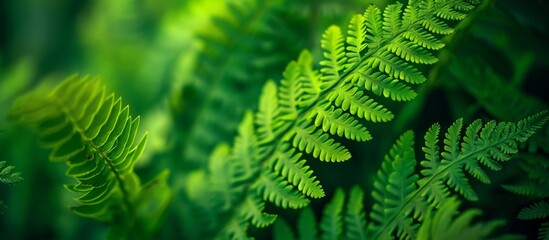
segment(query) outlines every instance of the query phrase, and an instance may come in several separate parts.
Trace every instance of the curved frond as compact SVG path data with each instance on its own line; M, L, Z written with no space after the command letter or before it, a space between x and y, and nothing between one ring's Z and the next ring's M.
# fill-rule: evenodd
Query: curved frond
M412 221L404 215L396 215L396 218L392 218L398 210L398 207L405 203L416 189L415 184L419 177L414 172L416 162L413 149L414 147L414 132L408 131L401 136L393 146L386 156L381 168L378 172L372 195L375 201L371 214L371 219L377 223L372 227L381 226L388 221L393 221L393 226L397 227L399 232L400 237L407 239L414 238L414 234L406 229L410 228L414 230L417 227L412 225ZM387 233L391 232L395 229L388 229Z
M328 203L324 209L323 215L322 219L320 223L320 228L322 231L321 240L337 240L343 231L343 227L342 214L345 196L343 190L337 189L332 200Z
M366 219L366 215L364 209L364 194L360 187L356 186L351 189L349 199L347 203L347 208L345 216L345 223L347 227L347 232L346 236L351 240L356 240L367 239Z
M14 166L8 165L6 161L0 161L0 182L6 184L15 184L23 180L23 179L20 172L16 172Z
M472 223L473 219L481 214L481 211L477 209L469 209L460 213L459 209L460 203L454 196L442 204L440 208L436 212L428 214L421 227L418 232L417 239L446 239L450 240L469 239L474 239L479 240L486 239L497 228L504 224L504 221L500 220L495 220L487 222L482 222L474 224Z
M439 151L440 124L433 124L424 136L425 145L422 149L426 159L421 161L420 176L416 175L416 164L413 131L407 131L399 138L389 151L376 175L373 187L372 196L374 203L367 220L363 205L364 198L362 190L358 187L352 188L346 208L344 205L344 192L337 190L332 199L324 208L324 216L320 223L323 239L341 239L345 236L350 239L486 239L498 227L502 225L504 221L497 220L481 223L473 223L473 219L482 212L475 209L466 210L456 217L460 203L457 196L462 195L466 198L471 198L462 189L469 188L472 194L477 194L466 182L465 170L475 176L471 166L480 167L472 164L482 163L481 159L498 158L493 161L504 161L512 154L516 153L517 142L524 142L548 120L547 113L543 112L526 118L515 123L489 121L485 125L479 119L468 125L462 138L463 119L458 120L451 125L444 135L443 153ZM549 216L549 204L544 201L535 204L523 210L519 218L532 219ZM304 221L300 221L300 225L315 224L313 216ZM304 231L308 231L309 227L300 229L300 235ZM546 234L543 226L539 236ZM465 185L457 188L458 184ZM455 188L453 193L450 188ZM342 213L344 207L346 212Z
M15 167L10 165L9 164L8 166L6 161L0 161L0 182L5 184L9 184L12 185L24 180L21 176L21 172L15 172ZM7 206L0 199L0 214L2 214L7 210Z
M520 219L525 219L523 220L530 219L534 219L545 218L549 217L549 202L545 201L540 201L522 209L519 214L518 217Z
M301 213L298 218L297 226L299 235L299 239L304 240L315 240L317 239L318 231L317 221L313 211L309 206L301 211Z
M73 185L65 185L66 189L80 196L74 199L81 205L71 208L76 214L102 221L112 221L117 214L130 219L143 216L135 215L136 208L147 203L143 201L160 201L156 198L139 198L141 187L139 179L133 170L135 163L143 152L147 139L147 134L138 139L137 135L140 118L130 117L128 105L123 107L120 98L108 93L98 79L73 75L62 82L49 94L34 92L20 98L14 105L10 114L14 118L32 127L38 133L40 145L52 149L49 157L51 161L65 162L68 166L67 175L75 178L77 183ZM170 196L169 189L160 183L156 185L142 188L147 190L156 189L164 196ZM167 206L163 204L160 208L148 213L158 218ZM167 176L153 181L167 181Z

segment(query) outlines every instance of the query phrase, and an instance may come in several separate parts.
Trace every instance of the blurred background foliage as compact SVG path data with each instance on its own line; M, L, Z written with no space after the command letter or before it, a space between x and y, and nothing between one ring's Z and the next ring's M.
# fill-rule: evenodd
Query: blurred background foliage
M316 58L320 57L319 44L322 31L331 24L346 26L351 14L360 13L371 3L381 8L393 1L359 0L184 0L122 0L112 1L23 0L0 2L0 147L0 158L17 167L25 180L14 186L0 186L0 196L9 208L0 218L0 239L102 239L109 227L71 214L67 207L74 204L69 193L61 187L70 179L64 175L65 166L47 163L47 151L38 148L33 134L6 121L6 114L17 95L37 86L52 86L74 72L101 77L104 83L130 105L132 114L143 116L142 130L150 132L148 146L136 169L145 181L165 167L171 170L170 184L175 194L164 223L158 233L160 239L197 239L209 229L196 215L208 215L196 202L203 198L204 180L209 155L217 144L232 142L244 110L257 108L257 100L263 83L269 79L279 80L286 64L304 48L311 49ZM310 163L330 196L338 185L347 189L359 183L368 192L383 156L397 137L408 128L422 133L434 122L440 122L443 126L460 117L470 120L479 118L515 121L547 107L549 100L547 80L549 76L549 6L544 0L494 0L487 8L477 12L458 27L459 31L445 40L448 45L439 57L440 61L426 73L430 80L418 90L419 98L398 108L397 118L383 127L370 127L373 136L383 136L366 143L345 142L351 149L354 159L344 164ZM495 174L493 185L482 185L484 195L479 202L466 204L484 209L486 218L503 218L509 222L508 231L534 235L539 224L516 220L519 209L536 200L512 194L502 189L500 184L514 184L527 180L548 188L547 181L529 180L526 167L539 162L547 162L549 155L549 131L547 127L525 147L529 151L517 157L529 164L512 161L505 171ZM287 211L282 214L291 223L297 211ZM312 202L315 209L320 209L327 199ZM257 236L266 238L268 231L257 231ZM538 164L548 174L547 164Z

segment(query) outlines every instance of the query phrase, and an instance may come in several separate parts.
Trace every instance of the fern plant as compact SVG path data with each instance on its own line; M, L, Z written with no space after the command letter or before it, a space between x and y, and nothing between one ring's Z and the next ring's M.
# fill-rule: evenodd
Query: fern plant
M49 95L39 91L30 93L18 99L10 113L11 117L33 128L39 135L39 142L44 147L52 149L48 159L53 162L65 162L68 167L66 174L74 178L77 183L64 185L66 189L80 196L74 199L79 205L70 209L78 215L113 224L109 237L113 239L135 238L147 238L153 231L169 201L170 191L166 185L168 172L164 171L145 185L141 184L139 178L134 171L134 164L142 153L146 143L147 135L136 141L140 117L131 118L129 107L123 105L121 99L109 94L97 78L83 77L73 75L61 83Z
M15 167L10 165L9 164L8 166L6 161L0 161L0 182L4 184L8 184L10 185L15 184L23 180L23 179L20 172L15 172ZM0 199L0 214L5 212L7 210L7 206Z
M387 6L383 13L376 6L371 6L362 14L355 15L350 21L346 37L338 26L330 26L323 34L321 43L324 59L319 62L320 70L314 69L312 56L307 50L303 51L297 60L290 62L283 73L283 78L278 87L272 80L266 83L259 101L259 111L255 114L247 113L241 124L233 148L216 157L224 160L216 162L213 168L229 170L217 176L218 171L210 171L211 188L226 194L214 194L214 202L223 204L214 204L220 212L220 236L242 239L247 237L248 221L259 228L270 225L276 217L263 212L265 200L284 208L301 208L309 203L309 198L321 198L325 192L304 159L303 153L327 162L339 162L348 160L351 156L347 148L335 140L333 136L343 137L351 140L366 141L372 138L362 121L377 123L390 121L395 115L374 98L380 96L395 102L412 100L416 95L411 85L423 83L426 79L416 65L421 64L434 64L437 60L433 52L445 46L438 38L454 31L444 20L460 20L466 17L465 13L475 7L476 1L410 1L404 8L401 2Z
M508 161L511 155L518 152L518 143L525 141L548 120L547 113L543 112L524 119L516 123L490 121L484 124L479 119L466 127L463 138L461 135L463 120L458 120L452 124L444 135L443 146L439 146L440 124L434 124L425 135L425 145L422 149L425 155L425 160L416 161L414 146L414 135L412 131L405 132L396 142L386 156L377 174L373 187L372 195L374 202L367 222L363 203L364 193L358 186L351 190L345 213L343 212L344 194L342 190L337 190L332 200L324 209L324 215L319 225L322 232L321 239L337 239L344 235L351 239L391 239L396 235L400 239L485 239L494 228L502 224L502 221L493 221L484 225L470 226L470 222L474 216L479 214L478 210L468 210L454 220L453 216L460 203L454 195L460 195L469 200L476 200L476 193L470 185L465 172L484 183L490 183L489 177L480 166L481 164L493 170L501 170L500 162ZM547 207L543 204L539 204L523 215L528 216L543 216L542 209ZM420 175L416 174L416 163L420 163ZM317 232L316 230L303 227L303 231ZM307 222L314 221L309 215Z

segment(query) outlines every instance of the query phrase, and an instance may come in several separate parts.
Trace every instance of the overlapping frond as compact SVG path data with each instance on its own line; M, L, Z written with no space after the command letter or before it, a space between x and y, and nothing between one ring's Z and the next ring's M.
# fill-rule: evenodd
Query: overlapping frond
M402 135L392 147L382 164L381 168L377 173L372 194L375 201L370 217L375 223L371 224L371 228L382 225L387 222L392 221L398 227L400 239L407 239L414 238L414 232L417 226L413 226L411 219L407 218L402 215L397 215L397 218L392 218L398 210L398 207L403 205L409 199L411 195L416 189L415 184L419 178L414 172L416 162L414 154L414 136L413 132L409 131ZM390 235L392 231L388 231L382 234Z
M439 209L434 214L430 213L426 217L418 231L417 238L421 240L438 239L458 240L461 239L473 239L478 240L487 239L494 230L504 224L504 221L500 220L495 220L473 224L473 219L483 213L477 209L468 209L462 212L459 211L460 202L456 197L451 197L441 205Z
M480 180L489 183L489 177L480 166L481 164L495 170L501 169L499 162L510 160L510 156L518 152L518 143L525 141L547 121L546 111L531 116L515 123L490 121L484 124L479 119L467 126L464 136L461 136L464 121L460 119L450 126L444 136L442 152L439 151L439 144L440 124L433 124L425 135L425 145L422 149L425 154L425 160L421 161L421 175L416 183L412 184L407 199L392 208L392 212L385 217L388 221L383 222L379 228L375 228L374 236L377 238L395 230L410 229L414 228L412 221L408 214L414 212L413 216L418 219L422 219L429 207L438 207L448 199L452 189L465 198L473 201L477 199L475 191L470 185L465 172ZM401 218L410 220L403 225L399 223Z
M264 86L257 113L253 117L256 144L244 146L236 140L233 149L250 148L249 152L256 152L255 164L260 169L249 177L229 180L240 195L232 205L237 207L236 212L243 208L242 202L247 194L259 194L263 199L281 207L302 207L308 203L307 197L323 197L323 190L302 158L306 154L322 161L339 162L349 160L351 155L347 148L336 140L336 136L359 141L366 141L372 138L368 129L362 123L366 121L375 123L391 121L395 115L378 101L379 96L394 101L410 101L416 96L413 85L424 83L426 79L417 64L433 64L436 60L434 50L442 47L437 40L441 35L452 32L440 30L449 25L446 20L454 13L465 13L456 6L463 1L412 1L405 7L399 3L387 6L383 13L375 6L370 6L365 12L352 18L346 35L338 26L331 26L323 33L321 43L322 59L318 61L319 70L315 70L315 65L310 52L303 50L297 60L289 63L283 72L279 87L270 81ZM409 163L414 157L394 155L402 161L402 173L386 184L404 191L409 191L409 186L396 186L396 181L415 178L403 169L414 165ZM226 157L229 165L241 165L246 158L232 156ZM405 201L403 196L393 196ZM250 122L248 115L243 122Z
M65 162L68 166L67 175L76 178L77 184L64 186L66 189L79 195L75 200L81 205L71 208L76 214L102 221L112 221L115 215L121 214L133 218L140 207L147 205L147 200L138 197L141 191L141 182L133 170L136 160L142 155L147 139L147 133L140 139L136 138L140 118L130 116L129 107L122 104L121 98L108 93L105 88L97 78L83 77L73 75L61 83L50 93L34 92L20 98L14 105L10 114L12 118L16 119L34 129L39 134L39 141L42 146L52 149L48 159L55 162ZM164 196L148 200L159 201L165 197L169 197L169 192L165 184L167 173L162 173L150 185L147 191L161 189ZM167 202L157 206L166 208ZM165 183L160 184L161 180Z
M538 199L546 199L549 195L549 164L544 156L532 154L521 154L519 165L527 176L527 179L515 184L508 184L501 186L505 189L509 191L526 197L530 197ZM538 231L538 239L547 239L549 236L549 232L547 231L549 224L549 203L545 200L537 201L521 209L517 217L522 220L545 219ZM538 139L532 139L528 142L536 141Z
M458 184L467 184L466 171L474 176L480 167L476 162L484 163L490 161L504 161L517 151L517 143L525 141L548 120L547 113L543 112L524 119L516 123L496 122L490 121L485 124L478 120L467 126L464 137L460 136L464 121L458 119L445 133L443 152L439 152L439 144L440 124L434 124L425 135L425 146L423 150L426 159L421 161L420 176L416 174L416 162L414 148L414 135L412 131L405 132L396 142L385 157L375 179L372 194L374 202L368 220L363 205L363 191L358 187L354 187L351 191L347 206L344 207L345 195L340 189L335 192L333 198L324 209L324 216L320 222L322 239L340 239L345 236L350 239L424 239L484 239L490 235L494 229L502 225L502 221L497 220L475 224L471 220L482 212L475 209L466 210L460 216L455 216L460 203L457 196L461 195L470 200L471 194L476 194L470 186L457 187ZM530 219L549 216L549 203L541 202L522 211L520 217ZM311 230L316 237L316 230L309 228L298 228L300 236ZM469 195L460 189L471 189ZM306 221L315 222L314 218L308 217ZM464 179L454 180L459 177Z

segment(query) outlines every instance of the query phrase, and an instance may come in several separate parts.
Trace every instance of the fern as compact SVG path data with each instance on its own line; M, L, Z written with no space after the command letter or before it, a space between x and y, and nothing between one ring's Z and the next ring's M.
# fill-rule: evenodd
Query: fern
M503 225L504 222L500 220L495 220L473 224L472 220L481 214L481 211L477 209L468 209L463 212L457 211L461 203L456 197L451 197L442 204L438 210L430 209L427 213L419 228L415 239L425 240L430 239L485 239L492 234L495 229ZM323 216L320 225L332 225L345 226L345 235L340 232L336 234L329 228L321 228L322 233L321 238L334 240L339 239L372 239L365 235L357 235L356 222L347 218L342 222L342 211L346 211L344 214L348 216L355 214L355 210L351 204L362 200L363 191L356 185L351 191L346 207L343 207L344 195L340 188L337 190L335 195L325 208ZM275 223L273 233L275 239L293 239L294 233L284 220L280 219ZM309 234L310 229L298 229L298 233L302 235ZM362 217L359 221L364 222L366 218ZM360 210L361 215L365 214L364 210ZM318 239L315 234L312 239ZM338 208L331 208L335 205ZM458 212L460 216L455 216ZM303 216L305 212L300 215ZM284 238L289 236L291 238Z
M484 225L471 225L471 220L481 212L477 210L469 210L454 219L459 203L455 195L461 195L469 200L475 200L476 193L469 184L465 172L482 181L489 182L487 175L480 167L479 163L498 171L499 162L510 160L510 155L518 152L517 143L525 141L548 120L545 112L527 118L515 123L498 123L491 121L484 124L479 120L475 121L466 128L465 135L461 138L462 120L457 121L449 127L444 139L443 152L439 152L439 140L440 126L436 123L425 133L425 145L422 149L425 154L425 160L416 161L414 150L414 135L412 131L407 131L398 139L386 156L376 176L372 193L374 201L368 223L362 202L364 193L357 187L353 188L343 214L344 194L339 189L324 210L324 216L320 224L323 236L331 236L324 239L337 239L344 235L351 239L392 239L395 234L401 239L483 239L496 227L503 223L499 221L493 221ZM521 214L523 217L534 218L548 215L546 203L533 206ZM420 162L420 175L415 174L416 162ZM344 223L345 233L340 232Z
M461 203L454 197L451 197L441 205L439 209L433 214L428 214L422 225L418 231L417 238L421 240L434 239L472 239L470 240L476 239L480 240L485 239L492 233L494 229L501 226L504 222L500 220L493 220L488 222L478 223L474 225L471 222L475 217L480 215L481 211L477 209L469 209L459 213L458 209Z
M20 175L22 174L19 172L15 172L15 167L13 166L7 165L7 161L0 161L0 182L5 184L9 184L10 185L15 184L23 180L23 179ZM7 210L7 206L0 199L0 214L5 212Z
M151 233L153 225L141 226L139 231L129 231L147 218L157 221L169 202L170 192L166 185L167 171L160 174L143 187L133 169L136 161L142 153L146 143L147 135L136 141L140 117L134 118L129 115L129 107L122 105L121 98L117 98L112 94L108 94L99 80L73 75L61 83L49 94L34 92L20 98L13 106L10 116L31 127L39 134L39 142L44 147L52 149L48 159L54 162L65 162L68 166L67 175L75 178L77 183L65 185L66 189L79 195L75 200L80 205L70 208L78 215L101 221L114 222L110 237L115 238L137 237L145 238Z
M523 154L521 157L520 167L527 174L527 179L514 184L506 184L502 186L505 189L516 194L545 200L537 201L522 209L518 214L518 218L523 220L544 219L544 221L540 227L538 233L539 239L547 239L549 236L549 232L547 231L549 224L549 204L546 199L549 195L549 164L547 163L547 159L541 156L529 154Z
M516 123L498 123L491 121L484 124L479 120L475 121L466 128L463 138L461 137L462 123L461 119L452 124L445 134L443 152L439 151L438 139L440 127L437 123L429 129L425 136L425 147L422 148L426 159L420 162L422 167L421 176L418 181L401 187L409 187L413 189L390 215L387 221L380 221L372 226L375 239L396 229L400 232L406 233L406 229L414 228L409 222L407 213L413 212L415 217L421 219L429 205L437 207L447 199L449 194L449 188L453 190L469 200L476 200L477 196L464 172L467 172L482 182L489 183L489 178L479 164L484 165L493 170L500 170L501 166L498 162L510 160L510 155L518 151L517 143L526 141L532 134L544 124L547 119L544 112L524 119ZM412 175L406 179L413 179L416 175ZM416 162L412 158L410 162Z
M363 15L357 15L352 20L346 38L338 26L331 26L323 34L321 43L324 59L319 62L321 68L315 71L311 54L304 50L297 60L289 63L285 70L279 87L270 81L264 87L258 112L255 116L247 115L241 126L249 130L239 132L239 138L245 136L255 136L256 143L245 147L251 147L250 152L258 153L251 160L254 167L244 174L233 172L230 180L234 198L226 200L233 212L225 222L232 223L245 223L250 217L237 213L250 211L244 200L249 196L260 194L265 201L273 202L277 206L294 208L306 206L309 201L307 197L316 198L323 197L324 193L318 182L300 158L298 151L307 153L322 161L337 162L348 160L351 156L348 150L329 134L361 141L371 140L370 134L359 119L376 123L390 121L395 115L366 93L372 93L396 101L409 101L417 95L410 85L423 83L426 79L413 63L418 62L427 64L435 61L430 49L421 46L442 46L436 36L451 33L451 29L444 20L455 17L445 17L448 12L462 12L463 6L474 6L465 1L412 1L404 9L401 3L389 5L382 14L376 6L370 6ZM221 236L233 237L247 228L247 224L232 224L225 227ZM244 165L250 160L234 157L234 153L227 157L227 165ZM243 147L236 140L233 152Z

